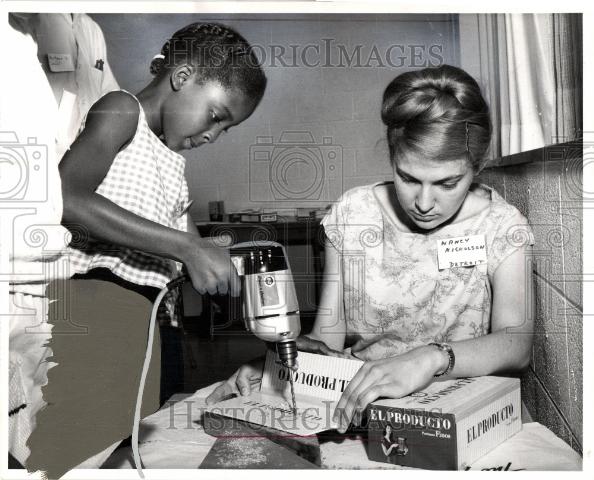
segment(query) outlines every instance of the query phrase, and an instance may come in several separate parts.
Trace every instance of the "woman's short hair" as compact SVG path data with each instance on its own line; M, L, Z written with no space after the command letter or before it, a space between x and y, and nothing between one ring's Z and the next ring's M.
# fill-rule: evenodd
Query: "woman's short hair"
M484 165L485 155L490 142L492 129L488 107L475 80L462 69L447 64L404 73L396 77L384 91L381 116L387 128L387 137L391 162L399 156L410 154L434 160L454 160L466 157L475 171L480 171Z

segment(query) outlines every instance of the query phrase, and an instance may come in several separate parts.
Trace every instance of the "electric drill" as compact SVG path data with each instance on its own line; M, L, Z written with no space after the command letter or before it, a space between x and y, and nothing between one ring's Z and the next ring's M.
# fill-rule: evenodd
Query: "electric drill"
M238 243L230 248L231 259L241 280L242 291L243 316L246 329L264 341L275 343L278 356L283 365L294 371L298 368L296 340L300 333L300 324L299 307L292 275L284 247L276 242L264 241ZM289 374L294 414L296 412L293 379Z

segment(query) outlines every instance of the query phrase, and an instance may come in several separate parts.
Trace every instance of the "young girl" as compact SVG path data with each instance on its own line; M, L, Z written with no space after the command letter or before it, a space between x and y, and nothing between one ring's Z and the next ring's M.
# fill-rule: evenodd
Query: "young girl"
M237 276L226 251L200 237L188 213L188 191L184 175L185 159L178 152L216 141L219 135L248 118L261 100L267 83L264 73L246 40L230 28L221 25L196 23L179 30L163 47L151 66L155 79L136 96L124 91L108 93L94 105L87 116L85 127L60 164L64 202L63 222L75 233L70 252L70 264L77 274L65 287L64 297L50 313L50 322L55 325L52 346L57 367L51 370L44 394L49 406L40 414L38 426L29 443L32 451L26 466L31 470L43 469L54 479L92 455L129 436L132 428L134 406L147 339L147 330L152 304L160 290L180 273L179 262L185 266L195 289L201 292L238 294ZM143 416L158 409L159 369L159 348L157 339L143 402Z
M393 80L384 92L382 111L395 181L358 187L346 192L323 220L327 241L324 285L318 316L309 338L301 342L305 349L329 354L346 349L355 357L366 361L345 391L334 414L342 430L377 397L403 397L426 386L437 376L462 377L487 375L521 370L529 364L533 329L530 256L534 240L526 219L493 189L472 182L481 169L492 134L488 108L474 79L461 69L447 65L402 74ZM210 397L211 402L232 391L249 392L249 381L261 374L253 365L243 367Z

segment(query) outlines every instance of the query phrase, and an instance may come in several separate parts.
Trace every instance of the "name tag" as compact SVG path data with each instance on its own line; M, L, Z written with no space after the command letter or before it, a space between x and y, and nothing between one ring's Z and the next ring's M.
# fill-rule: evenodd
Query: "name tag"
M438 266L439 270L458 267L464 267L485 264L487 261L486 243L484 235L471 235L469 236L455 237L437 240Z
M74 71L75 67L74 62L70 54L64 54L48 53L48 59L49 69L53 72L65 72Z

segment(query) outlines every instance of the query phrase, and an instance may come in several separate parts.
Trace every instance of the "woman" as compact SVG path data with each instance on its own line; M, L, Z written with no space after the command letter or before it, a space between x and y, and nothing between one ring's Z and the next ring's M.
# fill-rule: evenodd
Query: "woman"
M492 189L472 182L481 170L491 137L490 112L475 80L461 69L447 65L402 74L394 79L384 92L381 116L386 128L394 181L362 186L346 192L323 220L327 240L324 289L313 331L300 344L303 349L329 354L346 351L355 357L366 361L344 392L334 414L342 432L377 397L403 397L428 385L436 377L463 377L487 375L521 370L529 364L533 327L530 302L531 278L530 258L533 236L525 218ZM232 391L249 392L249 385L260 373L255 365L242 367L228 382L217 389L208 400L213 401Z

